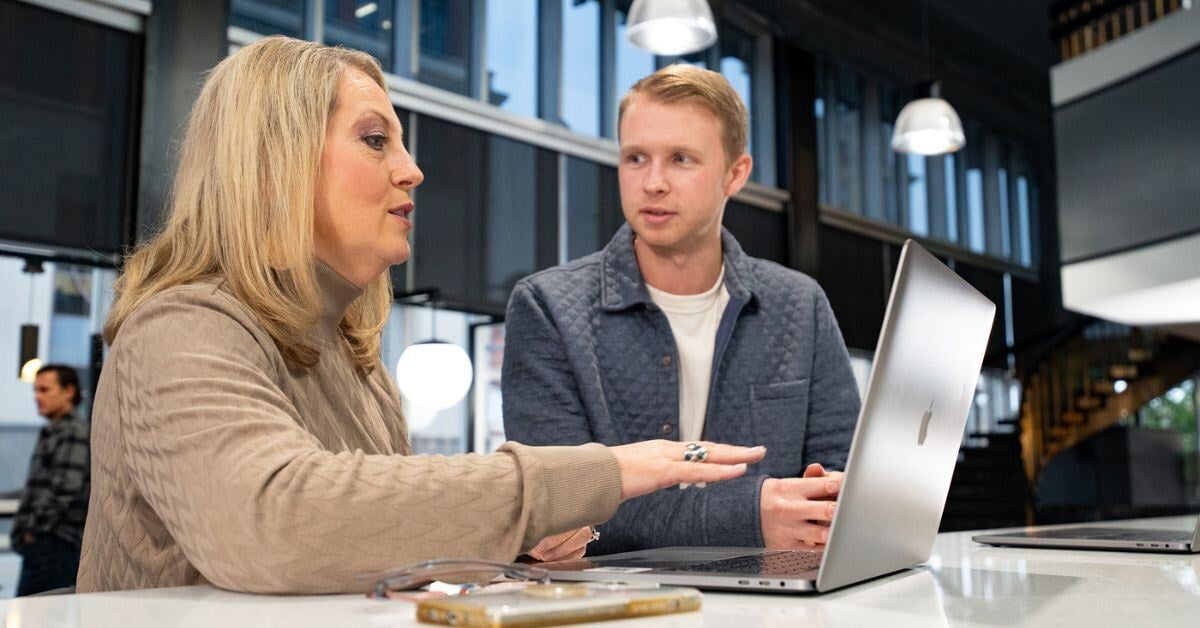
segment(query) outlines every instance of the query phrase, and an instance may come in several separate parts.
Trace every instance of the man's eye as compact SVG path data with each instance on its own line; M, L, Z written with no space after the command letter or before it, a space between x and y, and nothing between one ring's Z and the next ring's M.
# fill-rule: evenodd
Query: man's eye
M363 141L372 149L378 151L383 149L387 139L385 135L375 134L363 137Z
M627 157L627 161L631 163L641 163L645 161L644 155L638 154L632 154Z
M678 163L688 164L694 162L690 155L683 154L677 154L675 158Z

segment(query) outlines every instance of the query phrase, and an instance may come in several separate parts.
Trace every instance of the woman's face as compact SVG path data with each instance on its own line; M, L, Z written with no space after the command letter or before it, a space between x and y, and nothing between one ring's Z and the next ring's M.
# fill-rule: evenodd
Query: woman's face
M412 228L410 217L413 210L411 191L423 181L423 175L404 146L401 126L389 98L382 88L361 71L347 68L338 86L337 103L328 124L316 189L314 237L315 256L352 283L363 287L391 265L404 262L410 254L408 235Z

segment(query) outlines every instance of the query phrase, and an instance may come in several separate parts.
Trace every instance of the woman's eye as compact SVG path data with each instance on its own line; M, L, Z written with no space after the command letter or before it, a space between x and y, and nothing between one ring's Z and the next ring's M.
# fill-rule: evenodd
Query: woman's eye
M374 135L369 135L362 138L367 145L374 150L378 151L383 149L387 139L386 136L378 134L372 134Z

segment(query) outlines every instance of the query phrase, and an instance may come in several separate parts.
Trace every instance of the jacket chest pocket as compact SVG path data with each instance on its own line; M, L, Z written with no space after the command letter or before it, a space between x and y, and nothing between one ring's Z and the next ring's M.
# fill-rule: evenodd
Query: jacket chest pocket
M766 457L760 465L760 472L776 477L794 477L803 471L803 456L808 410L809 379L767 384L752 384L750 392L751 402L751 417L757 442L769 448Z

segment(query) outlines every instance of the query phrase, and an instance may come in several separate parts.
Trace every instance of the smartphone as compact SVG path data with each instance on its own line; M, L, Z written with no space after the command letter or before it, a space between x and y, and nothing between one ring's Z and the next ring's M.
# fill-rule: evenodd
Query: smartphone
M577 623L695 611L701 607L701 593L695 588L662 586L653 584L605 583L559 584L534 585L515 590L421 600L417 606L417 617L420 622L455 626L488 627L526 627Z

